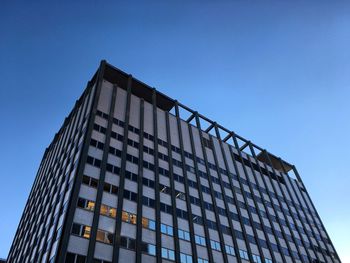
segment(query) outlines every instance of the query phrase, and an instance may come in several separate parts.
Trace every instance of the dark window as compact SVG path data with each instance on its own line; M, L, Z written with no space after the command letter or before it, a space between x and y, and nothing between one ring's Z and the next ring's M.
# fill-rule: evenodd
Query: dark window
M73 223L72 230L72 234L79 235L80 235L80 230L81 226L79 224Z
M75 254L71 253L67 253L65 263L75 263Z
M77 255L76 263L85 263L86 257L85 256Z

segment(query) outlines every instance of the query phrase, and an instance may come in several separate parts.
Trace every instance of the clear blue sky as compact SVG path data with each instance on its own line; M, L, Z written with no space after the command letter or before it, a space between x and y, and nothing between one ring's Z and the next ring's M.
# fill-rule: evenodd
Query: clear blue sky
M244 0L238 1L147 1L129 4L113 4L108 1L78 1L74 4L65 4L61 1L51 3L30 1L20 2L0 1L0 78L1 156L0 177L0 257L6 257L45 148L49 143L83 90L85 85L97 68L100 60L105 59L112 64L229 128L275 154L296 165L330 235L343 261L350 262L350 237L349 158L350 110L349 103L350 85L350 1L256 1Z

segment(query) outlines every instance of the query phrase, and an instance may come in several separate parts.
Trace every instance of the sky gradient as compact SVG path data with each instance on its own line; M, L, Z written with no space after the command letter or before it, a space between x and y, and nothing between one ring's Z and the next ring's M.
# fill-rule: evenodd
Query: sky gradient
M349 193L350 179L348 166L350 162L349 147L350 121L350 1L245 1L151 1L122 3L77 1L73 3L38 1L24 2L0 1L0 109L1 127L0 206L0 257L6 257L16 230L44 151L70 111L102 59L196 110L296 166L321 217L343 263L350 262L350 200Z

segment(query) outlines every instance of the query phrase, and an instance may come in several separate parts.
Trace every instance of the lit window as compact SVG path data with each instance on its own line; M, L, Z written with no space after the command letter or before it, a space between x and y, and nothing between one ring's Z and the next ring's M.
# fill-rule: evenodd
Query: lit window
M83 237L88 238L90 238L91 231L91 227L89 226L84 226L83 229Z
M129 213L128 213L124 211L122 213L122 221L127 222L129 222Z

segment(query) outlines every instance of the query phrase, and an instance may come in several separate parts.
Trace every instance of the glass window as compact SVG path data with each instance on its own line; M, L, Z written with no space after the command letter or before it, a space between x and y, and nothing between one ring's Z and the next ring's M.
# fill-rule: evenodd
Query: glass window
M100 210L100 214L104 215L108 215L108 207L106 205L102 204Z
M83 229L83 237L88 238L90 238L91 228L90 226L84 226Z
M75 254L71 253L67 253L65 263L74 263L75 261Z
M129 222L129 214L127 212L123 211L122 214L122 221L127 222Z
M110 216L114 218L116 218L116 209L114 208L110 208L109 213Z
M171 260L175 260L175 256L174 251L169 249L168 252L168 258Z
M168 235L174 236L173 235L173 227L169 226L167 226L167 231Z
M85 208L85 200L81 198L80 199L79 197L77 206L81 208Z
M73 223L72 230L72 234L79 235L80 235L80 228L81 226L79 224Z
M86 259L86 257L81 255L77 255L76 262L77 263L85 263Z
M156 226L156 225L155 221L151 220L149 222L149 228L153 230L155 230Z
M167 233L166 225L165 224L161 224L161 232L165 234Z
M137 216L135 214L131 214L129 215L130 217L130 223L134 224L138 223L136 222L137 220Z
M149 244L148 245L148 254L153 255L155 256L156 254L156 249L155 245Z
M85 207L89 210L93 211L95 206L95 202L91 201L87 201L87 206Z

